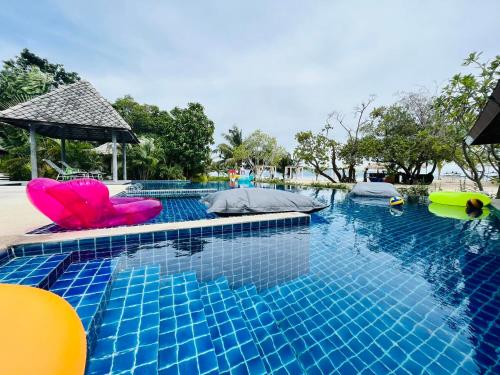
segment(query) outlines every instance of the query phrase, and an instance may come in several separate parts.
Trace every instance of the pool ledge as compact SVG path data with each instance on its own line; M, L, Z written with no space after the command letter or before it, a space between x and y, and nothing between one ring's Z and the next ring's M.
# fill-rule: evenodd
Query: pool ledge
M266 221L290 219L305 217L310 217L306 214L297 212L288 212L284 213L278 213L230 217L180 222L165 223L131 226L89 230L73 231L57 233L37 234L27 234L17 237L9 246L37 243L55 242L91 238L106 237L133 234L188 229L239 224Z

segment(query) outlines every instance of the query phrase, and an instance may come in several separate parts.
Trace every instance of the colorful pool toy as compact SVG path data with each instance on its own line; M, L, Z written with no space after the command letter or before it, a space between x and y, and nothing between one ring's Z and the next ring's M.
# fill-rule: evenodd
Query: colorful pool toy
M0 374L19 375L31 374L44 375L82 375L85 369L87 344L84 328L77 314L67 301L55 294L42 289L19 285L0 284Z
M404 204L404 199L402 197L398 196L394 196L390 198L389 201L390 206L400 206Z
M429 200L434 203L456 206L461 206L465 207L470 199L477 199L482 201L484 207L491 203L491 199L486 195L481 193L471 192L463 192L441 191L436 192L432 192L429 196Z
M490 211L486 208L476 211L467 213L465 206L449 205L442 204L436 203L431 203L428 207L428 211L440 217L450 218L462 220L484 219L489 215ZM477 214L477 216L474 215Z
M126 225L133 225L143 223L157 216L162 211L162 203L158 200L149 198L109 197L109 191L106 185L97 180L86 178L62 182L44 178L38 178L29 182L27 186L27 194L32 204L41 212L58 225L66 229L81 229L102 228Z

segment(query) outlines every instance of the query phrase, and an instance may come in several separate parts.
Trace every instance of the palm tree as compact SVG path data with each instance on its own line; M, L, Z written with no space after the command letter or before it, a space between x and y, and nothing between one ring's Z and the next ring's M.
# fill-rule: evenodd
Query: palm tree
M231 129L229 129L227 133L222 134L223 138L228 142L226 143L222 143L217 146L216 151L223 162L227 164L234 164L233 154L235 149L243 144L243 131L234 124Z

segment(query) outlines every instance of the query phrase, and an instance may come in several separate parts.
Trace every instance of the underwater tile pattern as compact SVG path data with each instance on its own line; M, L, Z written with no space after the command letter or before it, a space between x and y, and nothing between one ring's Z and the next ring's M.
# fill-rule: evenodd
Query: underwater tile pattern
M211 339L197 280L195 273L184 273L175 275L170 275L163 278L160 293L160 334L158 355L159 359L159 374L218 374L217 359Z
M499 368L498 339L500 316L500 291L499 222L497 217L479 221L461 221L436 217L430 213L425 205L406 205L402 215L396 216L385 206L371 206L358 204L348 199L338 201L327 211L313 215L311 231L311 277L280 286L279 291L268 291L274 298L266 299L277 317L281 314L294 317L288 327L295 337L310 338L303 344L314 352L314 342L325 341L308 363L311 369L335 369L340 373L489 373L497 373ZM288 296L280 300L279 296L284 294ZM301 328L302 321L308 322Z
M124 195L128 197L140 197L163 198L170 198L193 197L199 197L218 191L215 189L155 189L151 190L130 190L126 191Z
M97 336L97 332L102 320L102 314L108 299L114 270L116 266L116 260L105 259L107 260L97 260L81 263L72 263L50 288L50 291L55 293L66 299L76 311L80 318L86 333L89 350L89 354L92 353Z
M161 264L163 274L171 275L189 271L195 271L200 282L210 281L223 276L227 278L231 287L236 288L250 284L256 285L258 289L264 289L293 279L309 272L309 244L308 225L295 221L284 221L276 223L266 222L256 223L256 228L249 225L247 231L243 231L241 225L213 227L191 230L191 236L169 236L157 239L156 233L153 241L142 242L134 247L127 245L127 253L120 257L120 267L126 268L142 266L148 264Z
M158 370L158 345L160 321L159 295L160 281L160 268L156 266L149 266L125 271L119 273L113 283L113 287L99 333L94 353L88 364L86 374L156 374Z
M302 277L292 282L272 288L262 293L263 298L271 309L274 316L284 334L296 353L301 364L307 373L332 373L338 369L332 358L335 345L336 332L327 324L331 315L325 316L312 305L301 295L304 285L308 284L310 277ZM290 292L296 290L296 295Z
M234 292L237 300L238 306L258 348L268 374L288 374L293 375L302 373L303 370L297 360L295 353L281 330L278 326L267 304L261 296L257 293L257 289L252 284L238 289Z
M208 213L205 205L199 201L199 198L169 198L167 199L161 199L163 209L158 216L147 222L147 224L156 223L162 223L187 221L206 219L212 219L218 216L212 213Z
M44 256L22 257L13 258L9 261L0 267L0 283L18 284L39 287L45 289L51 286L60 275L61 275L71 262L71 254L61 254Z
M223 278L219 279L203 284L200 289L211 337L217 356L219 370L221 374L226 374L230 373L239 374L266 374L265 368L257 348L242 316L233 293L229 288L227 280Z
M139 225L145 225L150 224L189 221L207 219L212 219L217 217L217 215L212 213L208 213L205 205L199 201L199 198L187 197L175 197L173 198L164 198L160 199L162 203L163 208L159 215L147 222ZM48 225L41 227L29 232L29 234L40 234L65 232L70 231L55 224L48 224ZM136 195L140 197L145 195Z

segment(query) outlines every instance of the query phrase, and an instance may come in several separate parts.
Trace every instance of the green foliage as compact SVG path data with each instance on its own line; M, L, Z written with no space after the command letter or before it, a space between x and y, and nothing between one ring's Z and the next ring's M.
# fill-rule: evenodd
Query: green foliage
M181 166L185 177L190 178L200 173L204 173L210 164L211 160L210 155L211 151L210 146L213 142L213 136L215 127L213 122L207 117L201 104L197 103L189 103L187 108L175 108L170 112L172 119L169 129L156 140L158 145L162 150L164 157L164 161Z
M236 168L237 161L235 160L234 155L235 149L243 144L243 134L242 130L235 125L230 129L229 129L227 133L222 134L227 143L223 143L219 144L215 150L221 159L222 163L226 165L226 167L231 168Z
M183 174L183 170L180 166L176 165L160 165L158 172L158 178L160 179L171 180L181 180L185 179L185 178Z
M443 89L441 94L436 101L436 106L440 111L443 119L446 138L452 150L452 159L461 169L467 178L471 180L483 191L482 180L485 173L485 164L490 164L500 175L500 159L497 145L479 146L470 146L465 142L465 138L475 122L480 112L485 105L500 76L500 55L489 61L485 62L480 61L481 54L475 52L470 54L463 64L466 67L476 68L472 73L461 73L454 75Z
M225 182L230 180L228 176L208 176L208 181L211 182Z
M348 185L339 183L323 182L318 182L306 183L294 181L288 181L285 183L280 179L257 179L254 181L259 182L266 183L270 184L283 185L283 184L293 186L311 187L318 188L330 188L340 190L345 190L350 191L351 187Z
M0 109L4 109L45 93L61 84L72 83L79 79L78 74L74 72L66 72L61 64L51 64L45 59L39 57L25 48L18 57L5 61L0 72ZM0 124L0 145L8 154L1 159L0 169L8 173L12 180L29 180L31 175L29 143L27 132L4 124ZM59 160L60 146L57 142L49 138L38 136L39 160L46 158L53 160ZM69 142L67 149L68 160L78 160L78 164L89 166L93 163L97 163L96 156L86 152L82 153L77 152L77 148L92 148L89 144L81 143L77 146L73 146L73 143ZM42 163L40 176L55 177L55 172Z
M395 103L391 105L374 109L371 114L372 121L366 132L362 148L365 157L374 159L385 164L395 172L401 170L405 181L412 184L425 164L431 162L434 170L439 162L450 159L450 151L443 132L440 118L434 109L433 100L421 93L407 93Z
M189 103L187 108L175 108L169 112L160 109L156 106L137 103L131 96L126 96L114 102L114 107L131 126L138 135L149 139L149 143L142 148L134 146L133 153L139 157L141 163L152 163L156 172L147 167L142 171L139 166L134 166L131 171L131 178L166 178L165 176L173 176L190 178L198 174L203 173L210 167L210 146L213 142L214 124L205 114L203 106L197 103ZM148 148L154 153L147 162L144 153ZM182 176L179 175L179 167L182 171Z
M158 149L155 145L154 140L150 138L140 138L140 143L136 145L128 146L127 152L128 156L127 170L129 178L143 180L153 179L156 177L158 170L158 165L160 162Z
M399 192L404 195L408 197L421 196L425 197L429 195L429 186L427 185L415 184L415 185L404 187L398 187Z
M21 51L20 55L12 59L4 61L4 69L9 70L21 70L27 72L31 70L36 69L53 77L50 84L51 88L55 88L61 85L74 83L80 80L79 75L75 72L67 72L64 68L62 64L53 64L48 62L48 60L40 57L25 48Z
M310 131L304 131L296 134L295 138L297 142L297 146L294 152L296 158L303 161L309 167L313 168L314 172L323 176L333 183L337 182L333 178L325 173L328 167L332 157L335 158L336 150L336 142L330 139L322 133L314 134Z
M238 164L243 164L250 168L255 172L257 166L261 165L276 166L282 158L286 156L287 153L283 146L278 145L276 138L259 130L257 130L244 139L243 143L235 147L233 151L233 160Z
M285 168L288 166L296 166L298 163L292 156L291 154L287 152L287 153L283 155L280 159L277 164L277 171L283 174L283 179L285 179Z
M125 96L117 99L113 105L113 107L117 110L127 123L131 126L132 130L140 136L150 136L155 137L160 135L169 129L169 127L172 122L172 118L168 112L160 109L156 105L141 104L137 103L129 94Z
M200 175L197 175L192 178L191 179L192 182L201 183L205 183L209 181L209 177L207 175L203 174L198 174Z

